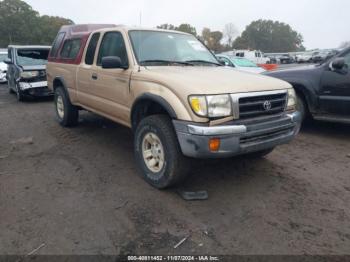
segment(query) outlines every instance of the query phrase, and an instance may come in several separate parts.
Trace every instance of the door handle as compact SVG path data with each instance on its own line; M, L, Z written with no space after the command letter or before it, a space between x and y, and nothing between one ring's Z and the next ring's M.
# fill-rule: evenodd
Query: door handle
M95 73L92 74L92 79L95 80L99 79L98 78L98 75Z

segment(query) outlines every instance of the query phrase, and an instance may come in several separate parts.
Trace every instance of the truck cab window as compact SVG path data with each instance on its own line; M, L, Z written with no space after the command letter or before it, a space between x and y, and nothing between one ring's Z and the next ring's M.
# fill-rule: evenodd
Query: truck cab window
M69 39L71 40L66 40L62 49L60 56L65 59L75 59L77 56L80 50L81 44L81 39Z
M119 32L109 32L104 35L100 48L97 63L98 66L102 65L101 64L103 56L104 57L112 56L116 56L120 58L122 62L123 65L127 66L128 64L127 52L122 34Z
M96 50L98 42L100 37L100 33L95 33L91 38L88 48L86 53L85 64L90 65L92 65L94 60Z
M56 57L57 55L57 53L60 47L65 36L65 33L59 33L56 38L54 42L51 50L50 57Z

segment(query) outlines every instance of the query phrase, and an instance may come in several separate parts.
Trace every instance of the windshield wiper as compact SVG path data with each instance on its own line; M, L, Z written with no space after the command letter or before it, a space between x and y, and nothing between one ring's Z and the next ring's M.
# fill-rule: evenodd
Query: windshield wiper
M170 65L173 64L178 64L182 65L193 66L193 64L187 61L185 62L180 61L164 60L159 59L156 59L152 60L146 60L140 61L140 65L142 65L150 63L161 63Z
M224 66L219 63L209 61L205 60L189 60L185 62L192 63L198 63L211 64L219 66Z

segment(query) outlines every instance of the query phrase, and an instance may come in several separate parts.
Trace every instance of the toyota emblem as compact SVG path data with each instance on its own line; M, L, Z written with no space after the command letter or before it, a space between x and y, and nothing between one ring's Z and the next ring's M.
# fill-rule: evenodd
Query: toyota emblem
M271 110L272 106L271 102L269 101L265 101L263 105L263 108L266 110L264 111L268 111Z

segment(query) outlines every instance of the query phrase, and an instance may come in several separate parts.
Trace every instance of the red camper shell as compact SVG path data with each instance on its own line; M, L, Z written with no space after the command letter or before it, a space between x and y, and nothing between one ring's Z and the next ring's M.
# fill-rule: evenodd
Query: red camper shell
M48 60L52 62L71 64L80 64L83 54L85 46L90 35L93 31L106 28L112 28L117 26L113 24L82 24L80 25L74 25L62 26L55 39L50 52Z

